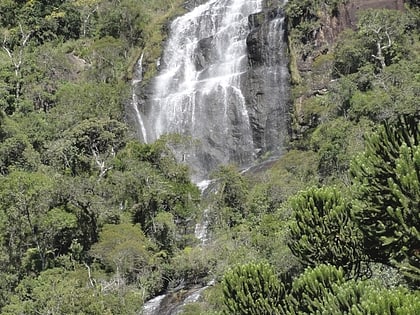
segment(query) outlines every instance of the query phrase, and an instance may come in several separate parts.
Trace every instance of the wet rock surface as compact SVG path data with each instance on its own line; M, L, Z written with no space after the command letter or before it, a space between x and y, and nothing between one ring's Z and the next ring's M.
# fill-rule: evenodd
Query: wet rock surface
M139 91L137 96L139 111L146 135L140 136L147 142L153 142L162 135L169 133L177 133L191 138L193 144L189 148L185 147L175 153L179 160L188 164L193 171L193 180L199 181L207 177L218 165L232 163L242 167L249 166L263 154L280 154L287 136L287 118L289 110L287 55L284 40L284 16L281 8L283 1L270 1L271 7L265 7L262 0L245 1L241 0L205 1L189 1L188 6L192 8L191 12L174 20L161 62L160 72L143 91Z
M281 154L284 143L288 137L289 97L289 77L287 47L284 39L285 34L284 13L281 6L265 8L262 12L249 16L249 23L252 30L247 38L249 70L243 82L246 100L253 132L253 138L259 154L270 153L276 155Z

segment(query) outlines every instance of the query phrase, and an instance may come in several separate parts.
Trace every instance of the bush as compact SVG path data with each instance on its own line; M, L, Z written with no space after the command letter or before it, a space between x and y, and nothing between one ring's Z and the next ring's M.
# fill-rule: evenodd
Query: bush
M269 315L282 314L281 309L281 303L286 292L284 284L280 282L272 268L267 263L251 263L249 264L236 266L225 274L222 283L224 298L224 302L226 309L224 314L260 315Z
M354 215L359 224L364 236L366 251L374 261L390 263L401 267L406 274L418 281L420 280L420 233L419 229L420 223L419 211L420 207L420 123L417 116L404 116L393 122L386 122L375 132L366 139L366 151L354 160L351 166L351 173L353 177L353 186L358 200L354 210Z
M294 280L292 286L292 290L286 299L287 303L287 314L313 314L320 310L323 304L322 301L323 297L331 293L334 285L336 284L340 286L345 283L345 279L344 272L342 268L337 269L336 267L329 265L320 265L314 269L310 268L307 268L304 273Z
M323 188L312 188L297 195L291 200L295 221L290 224L290 238L288 245L293 253L304 265L313 267L319 264L326 263L341 267L350 275L358 276L361 271L361 265L364 258L364 254L360 245L362 240L362 236L358 228L350 217L350 205L341 195L338 190L332 187L325 187Z

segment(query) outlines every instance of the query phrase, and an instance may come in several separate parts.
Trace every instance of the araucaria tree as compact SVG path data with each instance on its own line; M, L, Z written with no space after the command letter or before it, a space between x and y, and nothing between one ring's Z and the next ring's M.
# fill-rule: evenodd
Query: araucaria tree
M222 284L224 299L223 301L226 308L224 314L251 315L270 315L283 314L281 304L285 296L286 290L284 284L280 281L272 268L267 263L250 263L245 265L239 265L226 272L223 279Z
M375 261L398 266L407 275L420 282L420 144L420 124L418 116L404 116L393 122L386 122L375 132L366 139L366 151L354 160L351 166L351 172L357 200L354 211L355 217L364 233L366 251L371 257Z
M342 267L349 276L358 276L361 271L361 265L364 260L364 254L361 247L362 235L355 223L351 220L350 213L350 205L335 187L324 187L322 188L312 188L306 191L300 193L292 199L291 203L294 215L294 220L290 225L290 237L288 245L294 255L306 266L314 267L319 264L326 263L333 265Z

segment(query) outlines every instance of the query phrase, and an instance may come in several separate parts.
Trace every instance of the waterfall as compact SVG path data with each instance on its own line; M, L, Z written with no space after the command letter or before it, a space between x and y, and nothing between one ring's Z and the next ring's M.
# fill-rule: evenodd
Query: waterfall
M163 299L167 296L165 295L160 295L146 302L143 307L141 315L153 315L157 314L156 312L158 311Z
M152 142L165 134L178 133L196 140L194 146L178 154L194 171L193 180L198 181L203 179L218 165L232 162L241 165L251 164L258 151L254 144L253 133L242 85L248 66L246 39L250 31L248 16L262 10L262 0L211 0L197 7L190 12L174 20L170 29L170 35L161 62L161 71L152 83L152 95L146 106L144 124L148 134L142 133L147 142Z
M163 135L174 133L183 135L191 145L175 151L176 158L190 166L193 181L198 182L206 178L218 165L232 163L242 168L252 165L258 158L269 155L273 156L281 154L288 131L287 127L288 107L288 89L289 75L285 53L286 49L283 39L283 12L279 7L288 1L275 0L271 6L279 8L264 11L263 0L211 0L196 7L186 14L177 18L171 23L168 40L159 63L159 73L147 86L148 97L142 100L141 109L134 105L138 132L144 142L151 143ZM137 96L133 93L133 105ZM270 23L260 24L268 19ZM140 59L138 67L142 67Z
M205 246L209 240L209 233L208 229L210 224L210 220L209 215L211 209L207 206L203 212L201 220L200 219L198 223L196 223L194 234L196 238L200 241L200 246ZM198 188L200 189L202 198L206 198L205 194L206 195L210 193L206 190L209 190L209 186L214 182L211 180L203 180L197 184Z
M142 68L144 53L142 53L141 56L137 62L132 82L132 99L131 104L134 110L135 116L136 121L138 126L140 127L140 131L143 138L142 140L146 143L147 143L147 134L143 120L143 119L137 105L138 103L138 97L136 93L136 89L141 82L142 82L143 76L143 66Z
M289 85L288 61L285 56L286 46L284 40L284 13L279 7L287 1L275 0L271 4L275 9L263 8L263 0L210 0L171 22L170 32L159 67L159 73L149 84L148 97L141 103L142 109L135 109L137 126L144 142L151 143L166 134L177 133L191 139L190 147L184 146L175 153L179 160L188 164L193 171L192 180L197 183L202 191L209 185L208 174L220 164L234 163L243 168L251 166L260 157L268 153L275 155L280 154L287 138ZM178 313L184 304L196 300L204 289L195 287L188 290L181 300L175 302L170 292L145 303L144 314L174 315ZM203 215L203 220L196 225L195 234L204 250L209 241L208 229L208 208Z

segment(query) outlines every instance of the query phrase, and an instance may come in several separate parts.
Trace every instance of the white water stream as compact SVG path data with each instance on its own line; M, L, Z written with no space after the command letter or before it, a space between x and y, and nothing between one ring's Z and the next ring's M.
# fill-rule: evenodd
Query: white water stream
M132 82L132 100L131 104L133 108L135 113L135 117L137 124L140 128L141 134L145 143L147 143L147 133L144 122L137 105L138 103L138 97L136 93L137 86L142 82L143 76L143 65L142 67L143 61L144 53L142 53L141 56L137 62L136 69Z
M254 160L256 151L245 98L241 89L241 83L248 68L248 63L246 39L250 31L248 17L262 9L262 0L211 0L172 21L170 33L161 61L161 70L158 76L153 80L152 93L142 114L138 119L143 139L149 143L166 134L176 133L193 139L197 146L185 149L180 155L183 162L187 163L195 173L192 179L198 182L206 177L210 171L218 165L233 162L241 164L248 164Z
M219 164L225 164L233 161L245 164L254 161L256 151L245 97L242 88L243 75L248 71L249 66L246 39L250 32L248 17L262 10L262 0L210 0L173 21L170 28L170 33L161 62L161 72L153 82L153 92L147 108L141 112L134 106L136 117L143 140L149 144L165 134L178 133L198 140L201 147L200 151L193 148L181 153L182 161L204 172L194 178L202 192L209 185L209 181L200 181ZM179 313L185 303L196 302L207 287L190 289L188 296L169 312L162 313L163 304L167 303L168 295L161 295L145 303L142 315L173 315ZM275 46L270 46L270 42L282 41L283 32L281 31L283 19L279 17L271 22L269 33L266 39L268 50L276 50ZM208 229L208 210L205 210L201 222L195 226L195 235L204 249L209 240ZM287 71L286 67L273 67L267 74L267 86L282 89L278 84L277 78L282 76L282 71ZM279 58L277 52L273 52L273 60L268 60L269 66ZM141 81L141 73L133 82L133 86ZM133 92L133 104L137 101ZM141 68L141 58L138 63Z
M202 137L202 117L197 117L206 113L206 107L210 105L205 96L212 95L216 104L211 104L224 113L223 120L219 122L219 129L223 131L229 129L227 114L232 97L239 101L240 115L239 119L247 121L248 117L243 95L240 89L239 77L246 69L247 55L245 39L248 32L248 15L257 12L261 9L261 0L212 0L196 8L192 11L177 19L171 24L171 35L166 47L163 59L164 70L157 78L154 91L151 117L155 123L154 134L149 136L149 140L154 140L163 134L176 132L193 136L198 138ZM203 39L208 40L210 47L204 47L207 51L205 57L198 51ZM252 139L244 139L244 141L252 141Z

